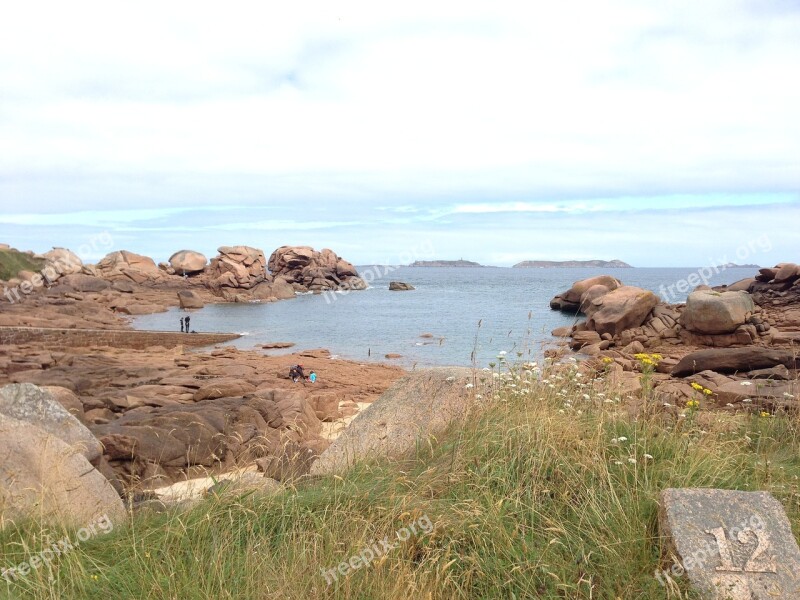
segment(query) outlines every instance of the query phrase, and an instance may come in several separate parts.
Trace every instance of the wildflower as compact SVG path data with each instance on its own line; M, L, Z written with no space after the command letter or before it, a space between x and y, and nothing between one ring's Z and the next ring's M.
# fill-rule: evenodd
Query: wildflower
M705 388L703 390L703 394L707 395L711 395L713 394L712 390Z
M590 400L590 396L587 394L583 394L582 396L584 400Z
M565 414L565 413L564 409L560 409L558 410L559 414Z
M703 386L695 382L692 382L691 385L692 388L699 391L703 390Z
M752 401L752 399L748 398L746 398L741 401L744 403L751 403Z
M653 460L654 457L651 455L646 453L646 454L643 455L646 460Z
M466 389L471 389L475 386L471 383L467 383L465 386Z
M769 412L765 411L761 411L760 413L760 417L765 418L770 417L771 415Z
M455 380L456 379L452 376L448 377L446 379L447 382L451 382Z
M752 382L748 381L744 381L740 382L740 385L745 386L751 386L752 384Z
M686 404L687 407L692 408L699 408L700 404L698 400L689 400Z
M622 465L624 464L620 461L614 461L614 464L617 465Z
M628 458L628 462L632 464L636 464L637 462L636 458L630 457Z
M613 362L614 362L612 358L608 357L604 357L601 359L603 363L607 365Z
M670 403L666 402L664 402L663 405L665 407L670 408L673 406Z
M727 402L726 407L733 408L734 408L734 405L732 403L728 403Z
M495 372L492 374L495 379L499 378L499 374Z
M477 399L481 399L484 397L480 394L476 394L475 397Z
M784 392L783 395L784 397L789 398L794 398L794 397L791 393L787 392Z

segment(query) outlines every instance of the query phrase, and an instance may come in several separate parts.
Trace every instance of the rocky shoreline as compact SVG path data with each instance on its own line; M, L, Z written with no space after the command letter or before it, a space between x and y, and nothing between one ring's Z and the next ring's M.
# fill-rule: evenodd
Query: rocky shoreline
M683 304L665 304L652 292L624 284L612 276L604 275L576 282L571 288L551 299L550 308L576 314L576 324L552 331L553 336L568 338L567 347L587 357L583 368L605 375L624 395L637 394L642 388L642 374L646 373L655 398L667 406L680 410L690 402L698 401L698 389L702 389L702 403L708 408L727 410L739 409L772 411L794 406L800 397L800 266L793 263L782 263L772 268L762 268L754 277L714 288L699 284Z
M356 415L379 398L385 402L384 412L401 414L420 399L418 423L446 425L429 416L444 390L455 390L444 414L465 414L463 392L478 384L475 373L429 371L396 382L407 373L399 367L337 360L325 349L303 350L283 356L269 356L269 347L286 348L292 342L278 342L245 352L224 345L197 350L174 339L142 347L92 342L91 331L131 331L126 317L180 306L189 311L210 302L274 301L303 293L364 287L354 267L329 250L317 252L307 247L280 247L267 259L258 248L222 247L211 262L191 251L176 252L166 264L125 251L111 253L95 265L83 265L69 250L57 249L38 258L40 272L22 272L4 284L16 301L0 302L0 387L7 400L0 412L0 423L15 448L24 448L23 435L35 438L34 447L47 447L53 434L69 460L55 470L61 479L52 480L50 469L13 462L32 458L22 450L3 466L11 485L3 492L5 505L16 504L21 514L36 505L36 497L15 496L15 473L30 472L40 478L43 489L65 490L66 464L76 478L91 471L94 489L51 501L78 520L88 496L120 512L117 502L139 503L148 499L171 497L170 490L191 480L245 470L251 485L264 488L313 472L317 463L339 469L362 443L362 435L345 435L335 448L340 458L317 461ZM565 341L561 348L546 351L554 364L573 351L582 356L578 368L594 381L610 387L634 414L652 399L664 410L679 412L691 406L707 410L754 410L776 412L795 406L800 394L798 383L800 328L800 267L787 262L729 286L713 289L699 285L683 305L666 304L650 291L626 285L608 274L581 281L551 300L551 308L576 314L576 324L552 332ZM47 340L13 343L7 331L28 327L88 331L85 344ZM393 439L379 415L358 421L380 452L416 437L405 430ZM287 367L298 363L317 373L317 382L291 382ZM409 399L408 390L420 385L437 397ZM83 432L80 444L62 431ZM57 426L46 426L55 414Z

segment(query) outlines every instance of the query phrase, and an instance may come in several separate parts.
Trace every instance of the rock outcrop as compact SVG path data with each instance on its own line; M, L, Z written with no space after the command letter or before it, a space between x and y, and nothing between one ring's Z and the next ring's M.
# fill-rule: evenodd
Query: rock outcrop
M96 275L108 280L121 279L127 278L136 283L140 283L161 278L161 272L152 258L123 250L109 253L94 266L85 268L84 271L89 271L89 275Z
M389 291L408 291L415 290L415 287L407 283L403 282L396 281L392 281L389 285Z
M190 290L181 290L177 292L180 308L185 309L198 309L203 308L205 304L200 296L197 292Z
M218 248L219 255L212 260L208 269L209 275L209 284L212 289L229 288L248 290L267 280L269 276L266 269L267 263L265 256L262 250L246 246L223 246Z
M357 416L348 427L319 458L311 467L311 473L320 475L338 473L344 471L357 461L377 457L399 457L413 450L418 442L426 442L429 438L442 432L452 421L465 418L474 400L474 392L465 386L473 381L472 370L464 368L441 368L416 371L399 380L365 411Z
M282 246L274 251L269 260L268 266L270 271L275 279L281 278L293 286L296 291L350 290L365 289L367 284L358 276L356 268L350 263L341 258L328 248L318 252L307 246Z
M745 372L782 365L788 368L798 368L800 365L791 352L787 351L754 346L738 348L703 349L690 353L683 357L672 370L672 375L681 377L708 370L720 373L726 373Z

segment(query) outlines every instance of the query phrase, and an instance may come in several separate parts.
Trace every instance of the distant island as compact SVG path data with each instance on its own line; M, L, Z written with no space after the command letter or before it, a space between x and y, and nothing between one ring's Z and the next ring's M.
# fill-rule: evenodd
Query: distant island
M412 267L471 267L469 268L478 267L484 267L476 262L460 259L458 260L443 260L421 261L415 261L408 266Z
M533 261L524 261L516 264L511 268L575 268L586 267L609 268L634 268L630 265L620 260L603 261L605 260L589 260L581 261L577 260L565 261L555 261L535 260Z
M752 264L736 264L730 262L720 266L723 268L741 268L760 269L760 265Z

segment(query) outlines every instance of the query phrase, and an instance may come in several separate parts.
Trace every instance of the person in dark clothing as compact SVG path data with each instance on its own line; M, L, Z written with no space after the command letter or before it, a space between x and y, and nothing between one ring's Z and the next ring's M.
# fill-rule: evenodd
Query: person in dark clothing
M295 384L299 380L305 380L305 375L302 363L291 367L290 370L290 377Z
M185 326L187 334L189 331L190 333L190 318L191 317L187 316L185 318Z
M182 316L180 319L180 328L181 332L185 332L184 325L184 319Z

